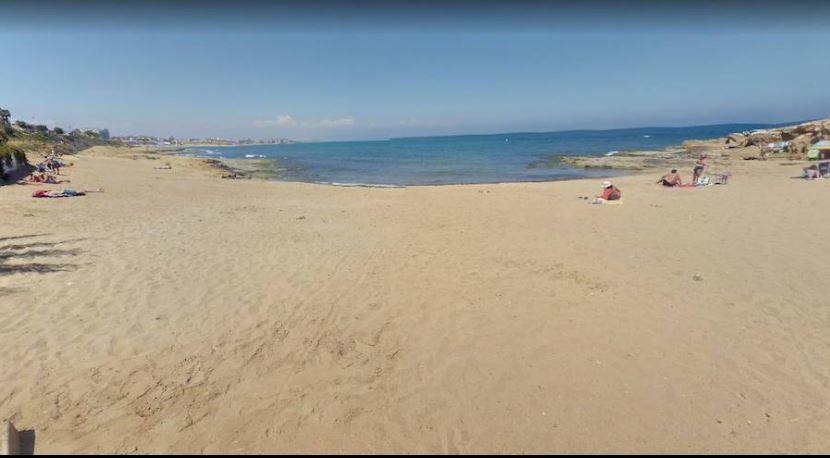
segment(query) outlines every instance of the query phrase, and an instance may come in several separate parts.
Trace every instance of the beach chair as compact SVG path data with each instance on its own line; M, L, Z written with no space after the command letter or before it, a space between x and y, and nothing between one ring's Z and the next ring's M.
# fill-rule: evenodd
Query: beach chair
M718 185L727 185L730 177L730 173L724 173L726 174L716 174L711 177L711 184Z

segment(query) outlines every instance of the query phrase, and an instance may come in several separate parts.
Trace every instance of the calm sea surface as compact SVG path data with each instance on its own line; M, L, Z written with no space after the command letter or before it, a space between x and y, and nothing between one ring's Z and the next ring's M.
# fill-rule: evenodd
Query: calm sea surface
M192 148L185 153L208 157L257 159L271 164L280 180L352 185L421 185L539 181L616 175L617 171L598 169L578 169L559 162L558 158L570 155L603 155L613 151L656 150L679 144L688 139L708 139L726 136L730 133L774 126L758 124L726 124L720 125L673 128L646 128L568 131L541 133L519 133L433 137L402 138L379 141L358 141Z

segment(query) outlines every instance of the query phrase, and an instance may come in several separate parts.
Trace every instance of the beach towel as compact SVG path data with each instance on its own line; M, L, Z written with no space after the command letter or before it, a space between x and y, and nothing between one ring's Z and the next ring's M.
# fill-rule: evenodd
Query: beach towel
M32 193L32 198L57 198L72 197L83 196L86 194L84 192L80 192L73 189L66 189L59 192L57 191L37 190Z
M706 176L704 176L699 178L696 184L698 186L708 186L710 183L710 177Z
M591 203L598 205L621 205L623 204L623 200L622 198L614 200L606 200L597 198Z
M69 189L65 189L61 192L66 196L69 197L82 196L86 194L84 192L80 192L70 188Z

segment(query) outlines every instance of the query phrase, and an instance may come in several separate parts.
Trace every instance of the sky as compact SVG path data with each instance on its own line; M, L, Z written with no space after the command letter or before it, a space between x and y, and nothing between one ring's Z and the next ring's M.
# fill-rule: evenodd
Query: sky
M283 137L306 141L382 139L393 137L653 126L680 126L738 122L785 122L830 116L830 61L828 57L830 2L790 1L783 5L770 2L530 2L343 2L179 2L0 1L0 67L0 106L9 109L15 119L64 127L108 127L113 135L249 138Z

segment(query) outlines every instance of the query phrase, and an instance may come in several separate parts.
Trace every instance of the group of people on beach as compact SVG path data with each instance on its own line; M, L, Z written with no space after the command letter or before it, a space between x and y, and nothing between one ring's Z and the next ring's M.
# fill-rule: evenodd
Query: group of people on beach
M58 157L53 150L44 160L35 166L36 170L32 172L32 174L25 179L18 182L21 184L36 184L40 183L51 184L56 184L69 180L60 180L56 177L60 174L60 169L66 165Z
M693 169L693 176L691 185L697 184L702 176L704 171L709 167L708 155L704 153L700 155ZM671 169L670 173L662 176L657 183L667 187L674 187L683 186L683 182L681 177L679 174L677 169Z
M694 186L700 184L703 173L709 168L709 159L707 154L703 153L698 158L693 169L693 176L691 184L684 185L683 181L677 169L672 169L669 173L662 176L657 183L667 187ZM612 183L606 180L602 184L603 193L595 197L594 203L607 203L621 200L622 196L621 190Z

